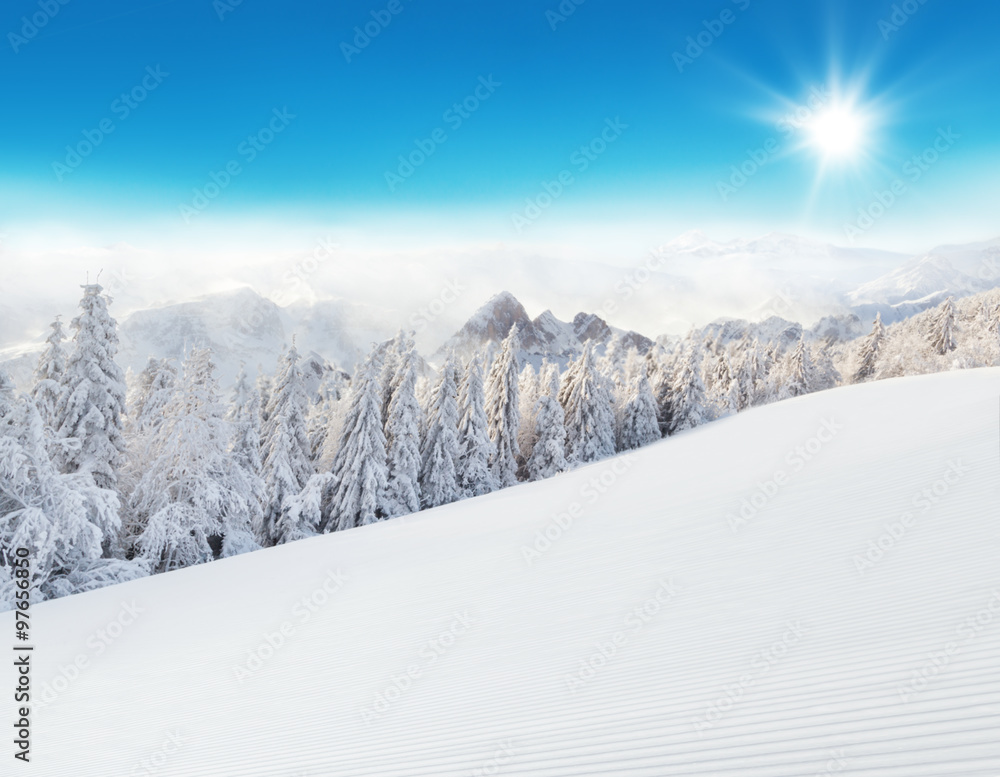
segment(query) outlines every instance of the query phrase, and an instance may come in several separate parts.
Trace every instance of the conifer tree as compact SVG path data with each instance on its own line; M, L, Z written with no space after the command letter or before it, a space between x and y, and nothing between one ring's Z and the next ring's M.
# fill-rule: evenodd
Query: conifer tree
M245 366L241 364L226 417L231 429L229 451L234 463L244 471L252 498L249 503L251 524L256 535L260 537L263 531L263 510L266 499L266 491L263 476L263 462L261 456L261 437L260 400L258 391L251 383L246 373Z
M492 446L485 409L485 399L481 364L478 357L473 357L467 365L459 396L459 411L461 418L459 433L460 456L458 462L458 484L464 496L479 496L496 490L499 485L489 465Z
M371 353L357 369L346 401L348 405L337 450L333 460L331 480L323 493L321 530L329 532L373 523L387 516L386 493L388 474L386 455L386 444L381 417L382 391L379 380L381 366L377 354Z
M584 464L605 458L615 453L615 423L612 398L607 381L595 368L591 345L587 343L584 348L582 355L569 366L564 376L559 396L559 401L564 411L567 436L567 459L574 463Z
M404 337L398 341L399 345L397 360L398 368L390 401L385 428L387 451L388 478L386 494L388 518L416 512L420 509L420 432L422 411L416 396L417 366L417 355L412 339Z
M215 557L235 555L258 547L253 538L251 523L254 495L246 474L228 452L230 429L225 419L210 353L207 348L194 348L185 361L181 384L164 411L164 420L155 433L157 456L139 482L131 498L135 514L139 516L144 528L135 544L156 573L207 562Z
M535 412L537 427L537 438L527 465L527 476L531 481L547 478L564 471L568 468L565 453L566 432L564 422L564 412L558 400L546 393L538 399Z
M782 385L788 396L795 397L810 393L817 389L817 379L816 370L809 350L806 346L803 338L800 338L799 342L789 356L786 375Z
M672 412L669 433L672 434L689 429L704 423L707 419L706 411L707 399L700 371L701 358L699 346L694 341L690 341L678 358L678 367L671 389L671 406Z
M956 349L957 345L955 336L956 324L956 312L953 298L949 297L938 306L931 318L928 339L936 354L943 356Z
M117 324L108 311L108 299L101 294L103 288L97 283L84 286L84 295L80 301L81 314L72 321L71 327L74 331L74 348L62 377L62 388L55 412L56 432L63 439L74 438L79 444L64 450L60 466L65 473L84 471L91 472L98 487L114 490L125 447L122 418L125 410L126 388L123 372L114 361L118 345Z
M455 501L460 497L457 465L460 455L458 438L459 416L457 390L455 377L456 371L453 357L449 357L442 369L441 377L432 395L428 414L429 426L422 453L422 463L420 482L423 507L433 507Z
M278 375L273 387L267 411L268 420L263 426L262 433L263 459L262 463L266 497L261 531L257 540L264 545L278 544L288 541L288 535L278 530L277 523L286 499L299 493L314 474L310 457L311 449L307 433L307 400L299 363L299 355L293 343L280 361Z
M519 376L519 422L518 445L521 459L525 461L529 458L537 436L535 420L536 405L540 395L540 376L531 364L526 362Z
M117 526L119 503L115 492L97 486L90 472L83 470L70 474L60 473L49 456L46 427L33 400L16 395L9 377L0 370L0 605L14 606L14 591L10 574L14 548L27 548L31 560L28 580L32 599L38 601L90 590L149 574L146 565L104 557L105 534L100 527Z
M63 388L62 379L67 363L67 355L62 344L67 338L60 319L57 315L51 326L51 332L46 341L46 346L41 355L34 373L34 384L32 395L44 423L48 427L55 428L57 421L56 411Z
M656 404L649 381L644 373L640 373L635 379L624 406L620 450L630 450L645 446L661 438L656 412Z
M881 319L881 314L877 313L871 333L863 339L859 352L858 365L853 377L853 382L858 383L872 378L878 368L879 358L886 336L886 331Z
M518 443L520 421L519 414L519 377L518 354L520 342L516 323L504 340L491 368L485 388L486 413L492 449L490 456L490 469L500 487L507 487L516 484L520 453Z

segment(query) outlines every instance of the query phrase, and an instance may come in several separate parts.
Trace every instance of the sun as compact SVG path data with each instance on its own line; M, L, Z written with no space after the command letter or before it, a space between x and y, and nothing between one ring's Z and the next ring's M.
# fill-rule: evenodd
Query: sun
M828 159L845 159L855 158L864 146L865 124L863 117L849 105L841 104L830 106L816 114L808 126L809 143L818 150Z

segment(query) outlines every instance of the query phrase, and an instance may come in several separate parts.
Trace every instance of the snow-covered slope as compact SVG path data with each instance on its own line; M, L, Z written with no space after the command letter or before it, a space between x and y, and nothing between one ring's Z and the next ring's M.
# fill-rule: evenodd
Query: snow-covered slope
M763 407L566 475L393 521L39 605L33 609L34 689L32 775L121 775L377 775L384 777L503 774L545 777L576 775L737 775L769 777L846 773L869 777L1000 774L1000 546L999 369L949 373L848 387ZM13 669L4 661L4 687L13 687ZM12 615L5 613L0 628L12 635Z

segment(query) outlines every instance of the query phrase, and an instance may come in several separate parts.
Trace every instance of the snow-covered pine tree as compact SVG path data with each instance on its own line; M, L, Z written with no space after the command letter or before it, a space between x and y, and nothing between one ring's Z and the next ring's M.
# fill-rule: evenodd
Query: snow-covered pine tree
M315 469L323 469L328 451L328 437L336 415L338 405L345 392L345 375L336 365L329 365L322 376L315 401L311 405L309 410L308 427L312 461Z
M518 445L519 425L519 377L518 354L521 345L516 323L504 339L488 375L485 388L486 413L492 449L490 456L490 469L500 487L507 487L516 484L520 453Z
M531 364L526 362L519 376L519 411L520 419L519 423L518 444L521 460L526 461L530 456L536 438L535 417L536 404L540 394L540 377Z
M634 380L623 410L620 450L630 450L645 446L661 438L656 412L656 404L648 378L644 373L640 373Z
M177 370L168 360L150 357L146 366L135 379L133 389L129 392L127 433L133 437L146 435L154 431L162 421L163 411L170 399L177 385Z
M572 463L581 465L615 455L615 424L613 401L607 379L596 370L591 345L587 342L581 355L568 368L564 375L559 397L559 401L564 411L567 436L567 458Z
M956 330L956 311L953 297L948 296L937 308L931 318L929 331L927 336L932 348L938 355L943 356L956 349L957 345L955 334Z
M249 489L253 497L250 503L250 519L255 535L261 537L263 530L263 510L266 497L261 450L260 398L257 389L251 383L246 372L245 365L241 364L240 370L236 380L226 417L231 429L229 449L230 455L237 466L241 467L246 475Z
M57 436L77 439L78 445L65 449L60 461L61 469L67 473L86 471L91 472L98 487L114 490L117 486L117 475L125 448L123 432L123 415L125 411L126 389L124 374L114 360L118 345L117 324L108 311L108 298L101 294L103 288L97 283L83 286L84 294L80 302L81 314L72 321L71 327L74 331L74 348L62 377L62 390L54 413ZM102 527L107 533L111 527Z
M544 479L564 471L568 468L565 454L566 432L564 422L564 412L557 399L545 392L537 401L535 412L537 431L537 437L530 457L527 463L527 478L533 481Z
M0 609L9 609L15 601L10 573L13 549L20 547L27 548L31 559L29 582L34 600L49 599L94 589L116 582L122 582L148 574L147 565L102 557L104 536L100 526L116 526L118 519L118 497L113 491L97 487L90 472L83 470L70 474L60 473L49 457L46 428L33 400L14 395L12 382L0 371Z
M828 344L824 343L815 344L812 350L813 362L815 366L816 390L825 390L838 386L841 381L841 376L834 364Z
M397 372L389 405L385 429L387 453L388 479L386 493L387 517L394 517L420 511L420 434L422 410L416 396L417 366L417 353L412 339L405 336L398 339Z
M679 355L678 366L671 388L671 408L672 412L669 433L674 434L678 432L693 428L708 421L707 410L707 399L700 371L701 360L700 345L694 340L689 340Z
M381 407L383 430L388 422L390 404L402 375L401 365L402 353L406 346L406 336L402 328L396 336L384 344L377 352L380 372L379 383L381 387Z
M381 417L382 391L379 381L381 363L374 351L357 369L348 395L345 399L347 406L338 447L332 465L332 479L323 494L321 529L326 532L348 529L373 523L386 516L386 491L388 476L386 457L386 444Z
M214 557L235 555L259 547L253 538L251 519L255 496L246 474L229 453L230 428L225 419L210 353L207 348L193 348L185 361L180 385L165 409L163 422L155 433L159 453L130 496L134 512L145 526L136 543L143 558L147 559L154 571L161 572L206 562Z
M879 365L879 358L886 336L886 331L881 319L881 314L877 313L871 332L861 341L858 357L858 364L853 377L853 382L856 383L871 379L875 375Z
M453 357L449 357L443 366L441 376L433 392L428 415L429 425L422 452L422 466L420 476L421 498L424 507L434 507L456 501L461 495L458 480L458 465L460 450L458 438L459 428L459 413L456 380L456 368Z
M489 427L486 415L481 360L475 355L468 363L459 393L459 409L460 417L459 438L460 454L458 462L458 483L463 495L469 497L482 495L496 490L499 486L489 466L492 445L489 435Z
M817 390L817 375L811 354L805 343L801 337L794 350L787 357L786 370L783 379L783 388L789 397L801 396Z
M51 332L46 340L46 346L41 355L34 373L34 386L32 390L32 396L45 425L54 429L57 423L56 411L63 388L62 379L67 363L67 354L62 344L67 338L58 315L51 325Z
M258 364L257 370L256 385L257 390L260 400L260 407L261 421L262 425L268 421L268 409L270 405L274 382L273 378L264 368L262 364Z
M277 523L286 499L300 492L314 473L311 461L311 446L308 438L306 417L308 401L299 364L299 355L293 343L280 360L278 373L267 410L268 420L262 426L263 474L266 498L262 528L257 540L263 545L279 544L289 541L289 535L278 530ZM301 532L295 530L294 537L300 536Z

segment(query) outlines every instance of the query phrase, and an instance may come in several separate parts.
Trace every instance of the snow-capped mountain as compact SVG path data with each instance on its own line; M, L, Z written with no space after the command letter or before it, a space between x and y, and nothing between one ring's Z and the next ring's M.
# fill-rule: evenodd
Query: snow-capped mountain
M570 322L560 321L548 309L532 320L523 306L510 292L501 292L482 305L465 324L435 352L432 361L438 362L452 352L464 359L502 341L516 323L520 336L522 357L536 364L546 357L563 364L567 359L580 353L587 341L599 346L606 345L614 336L619 335L627 345L634 345L643 353L653 344L650 339L636 332L620 330L612 327L599 316L581 312Z

